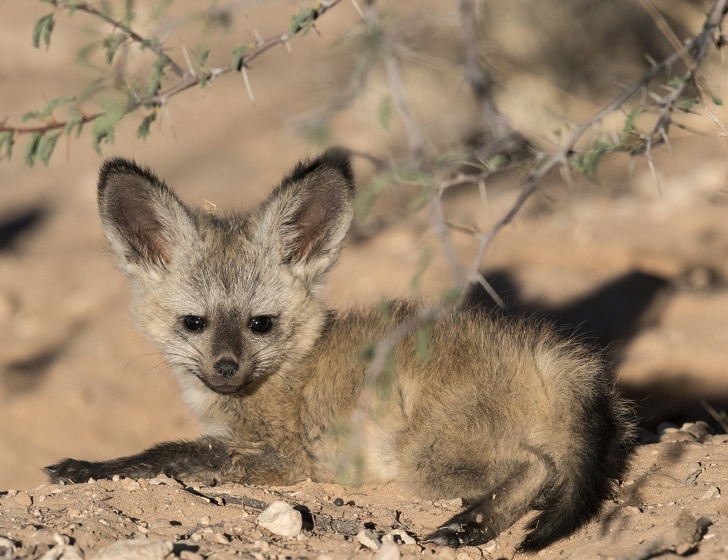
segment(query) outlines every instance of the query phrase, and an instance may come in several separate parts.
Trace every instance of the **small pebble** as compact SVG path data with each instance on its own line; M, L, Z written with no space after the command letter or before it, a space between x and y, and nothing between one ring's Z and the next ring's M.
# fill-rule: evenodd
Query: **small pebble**
M454 498L456 499L444 500L440 500L434 503L435 506L443 508L447 510L454 511L460 510L463 506L463 502L461 498Z
M720 489L717 487L710 487L700 498L700 500L711 500L709 499L719 498L721 495Z
M106 547L96 554L91 557L91 560L163 560L173 549L173 545L171 541L165 541L142 539L136 539L132 540L120 540Z
M492 553L498 548L498 544L495 540L491 540L481 547L484 551L488 553Z
M378 551L381 546L381 542L378 535L374 532L370 530L366 529L359 532L356 536L356 540L362 545L371 550Z
M299 534L302 529L302 518L301 513L285 502L281 501L275 501L257 517L257 524L275 534L280 536L293 537Z
M401 556L398 545L394 541L390 540L383 540L380 546L375 555L375 560L400 560Z
M15 495L13 499L16 504L21 506L28 507L32 505L32 499L26 490Z
M641 514L642 512L639 507L633 506L625 506L621 510L623 514L628 515L634 515Z
M15 544L12 540L5 537L0 536L0 551L8 551L11 553L15 551ZM7 552L2 556L12 557L12 554L7 554Z
M416 544L416 540L412 537L405 531L401 529L394 529L385 536L383 540L391 540L397 543L401 543L407 545L412 545Z
M335 506L340 507L344 505L344 500L341 498L336 498L333 503L334 503Z

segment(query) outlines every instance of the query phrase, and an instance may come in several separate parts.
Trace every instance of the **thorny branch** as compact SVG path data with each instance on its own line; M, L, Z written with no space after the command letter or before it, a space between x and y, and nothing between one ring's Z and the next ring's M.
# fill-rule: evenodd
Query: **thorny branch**
M121 22L109 17L86 3L77 4L62 0L54 0L53 4L60 9L69 9L73 8L86 12L111 24L130 36L134 41L148 48L167 64L179 78L177 83L158 93L133 99L125 109L127 114L141 107L164 107L171 97L202 83L211 81L220 76L232 72L241 72L254 60L275 46L288 44L291 39L304 33L308 28L300 25L266 39L260 38L246 51L236 66L231 63L222 67L211 68L206 72L191 72L186 70L170 58L159 45L142 37ZM0 132L10 132L17 134L43 133L58 129L63 129L69 122L52 119L45 124L36 126L12 126L0 121ZM312 23L342 1L340 0L320 0L310 13L309 20ZM81 116L80 124L87 124L105 115L105 111Z
M708 14L701 32L688 42L684 47L653 66L639 79L628 86L610 103L605 106L592 117L574 129L562 147L556 152L535 166L529 174L518 197L512 206L492 228L481 237L476 257L473 261L467 285L461 286L461 294L465 293L479 271L484 255L495 237L505 226L509 224L534 192L545 175L555 167L568 165L569 157L573 154L577 143L585 133L599 123L607 116L623 107L626 102L643 89L663 70L671 67L688 54L692 59L692 63L681 84L677 86L661 110L655 125L645 140L644 150L651 150L652 146L665 141L661 131L666 131L672 121L672 112L677 102L680 93L696 78L701 64L707 55L708 50L728 11L728 0L717 0ZM640 153L638 148L631 153Z
M85 12L92 15L113 26L114 28L119 30L141 46L150 50L159 58L165 61L176 75L180 77L184 77L186 73L184 69L172 60L163 50L161 46L155 41L144 38L139 34L123 23L109 16L86 2L70 2L67 0L52 0L52 4L60 10L75 10Z

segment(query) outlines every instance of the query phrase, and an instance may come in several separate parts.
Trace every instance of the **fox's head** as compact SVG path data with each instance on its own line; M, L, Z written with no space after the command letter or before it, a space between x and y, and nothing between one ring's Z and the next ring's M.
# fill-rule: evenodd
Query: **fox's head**
M342 150L330 149L315 160L300 162L261 205L248 213L221 217L188 207L154 174L125 159L109 159L101 169L98 188L99 206L104 228L120 267L130 281L132 292L132 314L138 327L154 341L187 387L206 387L219 394L245 394L260 381L303 358L317 340L326 321L324 293L326 275L336 261L352 218L353 178L348 156Z

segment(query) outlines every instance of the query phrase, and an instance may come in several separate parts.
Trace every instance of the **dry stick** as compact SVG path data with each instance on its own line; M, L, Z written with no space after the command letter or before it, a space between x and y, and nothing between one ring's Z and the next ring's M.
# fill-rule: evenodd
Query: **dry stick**
M239 67L233 68L232 63L223 67L216 68L205 74L191 75L183 71L181 78L176 84L155 95L138 98L127 107L126 113L130 113L142 106L163 107L171 97L199 84L203 79L210 81L221 75L240 70L261 55L276 46L285 44L304 30L302 27L292 31L286 31L262 41L258 41L255 46L242 57ZM53 121L44 125L27 127L12 127L0 121L0 132L11 132L15 134L27 134L39 132L46 132L65 127L68 121ZM316 20L342 0L322 0L312 11L311 19ZM105 111L84 116L80 124L86 124L106 115ZM120 26L121 22L105 17L104 19Z
M422 164L424 147L423 135L412 114L405 90L398 62L393 53L387 37L383 40L384 63L388 86L396 108L403 123L408 141L412 163L415 167L420 168ZM366 20L377 28L380 24L378 14L375 4L375 0L366 0Z
M478 109L483 132L481 157L487 159L499 153L514 153L523 142L523 138L513 130L509 120L499 109L495 101L493 93L495 83L491 75L486 68L483 54L481 50L483 42L479 36L480 21L477 12L476 0L460 0L458 8L460 32L462 36L462 46L465 58L464 69L464 74L472 92Z
M404 88L399 65L394 56L390 53L386 53L384 62L389 88L392 93L395 104L405 129L408 140L412 162L415 167L420 168L422 163L424 142L422 134L412 115Z

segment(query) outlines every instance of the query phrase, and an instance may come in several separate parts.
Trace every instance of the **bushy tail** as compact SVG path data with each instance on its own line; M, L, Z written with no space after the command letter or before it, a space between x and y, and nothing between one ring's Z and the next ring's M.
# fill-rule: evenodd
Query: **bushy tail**
M566 536L587 522L599 512L605 499L609 498L613 490L613 479L620 479L627 468L629 451L633 437L632 412L623 400L611 391L594 395L594 401L584 407L583 422L574 441L570 442L568 455L552 457L557 473L557 480L539 500L540 513L526 526L529 532L519 546L523 552L537 551Z

